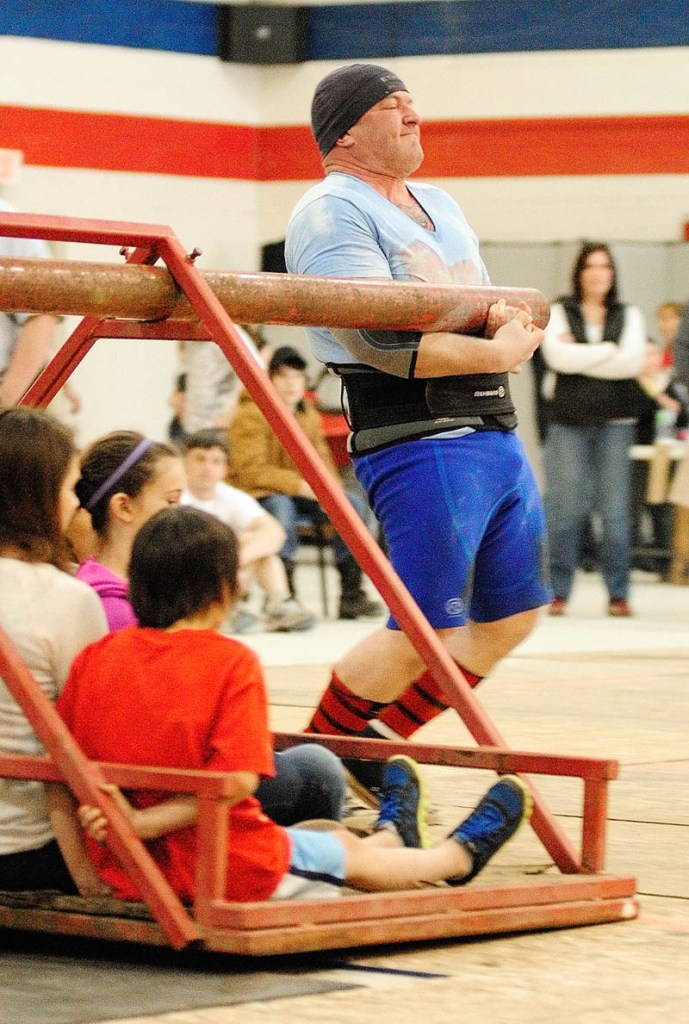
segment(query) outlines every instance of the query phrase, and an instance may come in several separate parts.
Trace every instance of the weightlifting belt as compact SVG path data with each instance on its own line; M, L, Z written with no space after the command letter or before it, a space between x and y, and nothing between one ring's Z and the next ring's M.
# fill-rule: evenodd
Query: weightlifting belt
M360 454L386 447L397 442L455 430L512 430L516 425L515 409L510 396L508 374L481 374L425 379L404 379L356 364L330 365L342 379L347 405L345 413L353 433L349 443L351 454Z

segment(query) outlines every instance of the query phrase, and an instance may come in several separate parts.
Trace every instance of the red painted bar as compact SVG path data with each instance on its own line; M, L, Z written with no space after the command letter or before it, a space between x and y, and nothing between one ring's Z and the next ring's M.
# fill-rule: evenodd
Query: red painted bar
M159 255L205 328L224 352L280 439L313 488L317 497L365 571L370 577L433 674L443 686L449 701L456 709L478 743L487 746L506 748L506 743L478 701L449 655L384 556L339 489L335 488L320 460L276 395L265 374L247 354L232 321L207 280L199 272L169 229L156 238L153 229L145 226L132 226L132 239L145 246L143 252ZM534 797L533 827L562 872L582 871L582 865L568 838L531 784ZM110 222L75 222L64 219L63 237L119 244L127 226L114 225ZM29 216L24 224L23 232L45 238L45 226L40 217ZM376 282L363 282L372 286L367 299L377 298L373 307L376 320L379 293L384 294L386 287ZM58 375L64 376L65 362L61 352L52 360ZM290 275L255 275L254 292L261 288L258 278L273 277L282 281ZM337 286L338 282L311 279L322 291L324 286ZM290 322L303 322L301 309L294 308ZM57 233L60 218L48 218L50 230ZM67 356L73 366L79 361L76 346ZM433 293L434 285L419 289L421 298ZM338 306L341 296L332 295L333 309ZM87 327L79 344L89 342ZM348 288L361 286L362 282L345 282ZM19 234L19 222L14 220L13 228ZM396 290L406 286L393 284L389 287ZM289 287L305 279L294 278ZM3 217L0 221L0 232L5 222ZM135 268L139 272L152 268Z
M202 323L220 346L287 451L312 487L319 501L363 569L370 578L404 631L444 690L449 703L456 709L477 743L492 746L507 747L506 743L477 699L453 660L415 603L392 567L340 489L334 488L329 474L313 447L304 437L294 418L278 398L273 386L245 350L232 322L209 285L189 261L177 239L167 237L159 242L161 256L196 311ZM529 781L534 803L531 824L559 868L564 872L581 871L581 863L567 836L548 809L534 785Z

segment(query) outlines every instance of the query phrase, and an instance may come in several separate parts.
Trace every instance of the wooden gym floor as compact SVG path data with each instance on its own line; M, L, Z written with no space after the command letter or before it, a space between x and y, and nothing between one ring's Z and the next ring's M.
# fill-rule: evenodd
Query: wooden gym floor
M458 942L359 950L304 959L304 971L361 986L353 990L129 1019L130 1024L255 1024L278 1021L282 1024L356 1024L365 1020L405 1022L483 1021L496 1024L648 1024L663 1020L689 1022L689 588L661 584L652 576L637 573L631 600L637 614L630 620L608 619L600 579L582 574L566 618L543 620L535 634L480 687L479 696L510 745L515 749L619 758L621 778L612 784L607 869L637 876L641 910L637 920L618 924ZM326 680L330 663L377 623L341 623L329 621L306 634L248 636L246 642L260 652L267 672L274 728L301 729ZM439 820L437 833L461 818L491 781L485 773L426 769ZM479 881L506 881L553 870L531 829L522 830ZM580 795L576 780L540 778L539 786L563 825L578 836ZM429 742L469 743L468 735L454 712L448 712L418 735ZM319 609L316 570L304 565L298 576L303 601ZM262 960L258 970L270 970L270 961Z

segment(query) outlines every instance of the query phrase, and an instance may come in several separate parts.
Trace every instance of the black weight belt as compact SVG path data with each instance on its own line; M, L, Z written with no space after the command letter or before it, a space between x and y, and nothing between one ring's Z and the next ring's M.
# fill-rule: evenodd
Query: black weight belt
M349 447L353 455L374 451L402 441L460 429L509 431L516 427L515 409L510 396L508 374L479 374L427 379L404 379L355 364L329 364L342 380L347 402L345 413L352 431Z

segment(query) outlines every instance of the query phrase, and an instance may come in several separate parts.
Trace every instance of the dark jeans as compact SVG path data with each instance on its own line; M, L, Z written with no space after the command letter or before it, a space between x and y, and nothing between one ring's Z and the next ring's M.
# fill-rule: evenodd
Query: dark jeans
M0 855L0 890L11 891L34 890L55 890L76 895L78 891L69 873L56 841L52 840L41 848L9 854Z
M255 794L265 814L279 825L287 827L312 818L324 818L340 821L343 814L346 786L342 763L332 752L314 742L274 754L276 773L275 777L262 780Z
M318 502L311 498L293 497L278 493L258 499L260 505L279 521L287 535L285 542L279 553L283 559L294 561L299 545L298 525L301 517L317 523L327 523L328 518ZM353 558L339 534L335 534L333 541L333 552L336 565L340 565ZM366 516L366 507L364 499L358 493L345 491L346 496L359 516L365 520Z
M556 597L568 599L571 590L579 554L579 542L584 526L594 510L601 520L600 568L611 600L627 598L629 589L630 545L629 501L630 475L629 449L635 437L633 424L607 423L599 426L573 427L551 422L544 447L544 465L547 485L545 497L552 586Z

